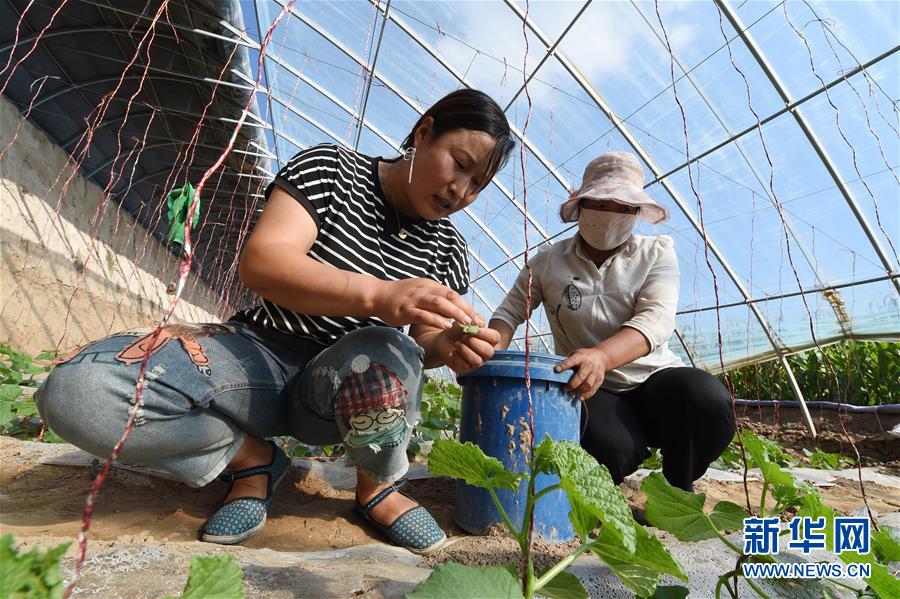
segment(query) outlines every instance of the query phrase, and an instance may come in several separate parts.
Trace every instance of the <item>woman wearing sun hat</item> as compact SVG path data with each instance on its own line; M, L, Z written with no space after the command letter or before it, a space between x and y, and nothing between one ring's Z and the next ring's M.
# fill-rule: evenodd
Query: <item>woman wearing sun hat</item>
M559 209L562 221L579 223L577 235L545 247L530 260L532 281L530 313L543 302L557 353L568 357L556 368L575 372L564 390L583 400L581 445L608 469L618 484L650 455L649 447L662 449L664 475L672 485L691 491L693 483L723 451L735 434L728 391L716 378L702 370L685 366L667 345L674 329L679 287L679 266L672 239L667 236L636 236L632 230L638 218L654 225L668 219L668 211L643 192L643 166L628 152L606 152L592 161L585 169L582 184ZM509 293L493 315L489 325L501 334L498 350L507 348L517 327L524 322L529 272L524 268Z

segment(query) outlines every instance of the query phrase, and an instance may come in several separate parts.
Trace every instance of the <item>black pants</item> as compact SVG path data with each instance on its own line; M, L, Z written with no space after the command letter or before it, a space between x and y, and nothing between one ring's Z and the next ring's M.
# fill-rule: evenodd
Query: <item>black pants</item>
M659 448L663 457L662 471L669 484L691 492L693 482L702 476L710 465L729 444L736 432L728 390L713 376L696 368L680 367L657 371L637 388L620 393L601 390L586 401L582 411L582 446L602 464L606 466L617 485L650 455L649 447Z

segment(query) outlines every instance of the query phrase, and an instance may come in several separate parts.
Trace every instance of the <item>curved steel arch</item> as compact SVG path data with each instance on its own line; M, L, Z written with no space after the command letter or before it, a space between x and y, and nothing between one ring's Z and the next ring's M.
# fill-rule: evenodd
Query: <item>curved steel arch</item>
M320 26L292 7L291 14L363 68L367 68L365 62ZM548 236L542 226L515 200L512 193L496 181L492 181L492 185L498 188L526 219L531 223L545 240ZM372 76L379 79L383 85L394 93L407 105L420 115L424 112L416 103L412 101L394 84L383 75L375 71ZM542 163L552 174L553 168L535 148L534 150L515 128L511 126L512 132ZM416 40L425 50L430 52L462 83L467 87L471 87L463 78L441 59L437 55L423 40ZM394 16L387 17L396 24L398 19ZM416 39L413 32L407 30L407 34ZM275 0L279 5L283 5L283 0ZM569 184L565 182L564 187Z
M124 34L131 38L134 33L142 33L146 30L134 30L123 27L103 27L90 26L86 27L74 27L57 29L43 33L39 33L20 38L17 43L11 43L0 47L0 54L19 46L39 39L44 40L52 38L85 33L93 33L102 32L114 34ZM249 47L254 46L241 39L231 38L196 28L191 28L176 25L176 28L181 28L197 34ZM103 8L125 13L134 16L138 16L133 13L109 6L103 5ZM175 39L173 35L160 31L155 35L163 35Z
M626 141L648 166L656 178L661 171L650 154L630 131L626 123L620 119L591 83L581 74L558 48L551 52L556 59L613 124ZM698 222L679 193L667 179L659 182L697 232L745 300L751 297L736 272L713 241L708 236ZM788 361L783 347L770 323L756 304L748 304L749 309L759 323L784 368L794 392L800 402L807 426L813 439L817 436L816 429L805 403L803 395ZM513 13L529 28L548 49L553 46L548 39L527 15L523 13L514 0L504 0Z
M180 140L170 141L144 145L141 151L173 146L184 145L190 143ZM104 169L110 166L123 156L117 156L107 160L89 173L84 176L90 179ZM189 144L201 148L221 153L222 147L197 142L199 143ZM264 179L268 177L261 175L255 175L248 173L234 173L235 176L250 178L255 178ZM260 154L254 154L254 156L264 156ZM232 168L225 165L222 165L226 168Z
M86 80L74 83L52 93L33 104L33 109L39 107L44 104L70 92L86 87L103 83L109 83L117 81L128 81L145 79L144 75L115 75L117 76L104 77ZM209 78L200 77L167 71L163 71L162 74L156 74L145 77L154 80L168 80L180 83L186 83L190 80L199 81L235 87L251 91L252 89L240 84Z
M805 117L797 110L790 110L792 115L813 149L819 157L872 246L889 276L895 274L893 263L860 208L858 202L834 163ZM793 102L789 92L749 32L745 30L739 17L724 0L715 0L716 5L720 8L740 36L745 45L785 104L789 105ZM892 279L895 290L900 295L900 281Z
M686 69L678 58L673 55L673 60L691 85L728 136L733 139L733 144L765 195L774 206L778 200L772 194L762 175L744 150L740 140L734 138L734 133L701 86L697 82L693 74ZM797 233L790 217L779 210L785 227L790 234L817 280L820 286L826 286L825 278L803 238ZM665 47L665 41L652 26L635 1L631 0L631 4L655 35L659 42ZM835 314L836 320L845 336L850 335L835 305L829 303Z

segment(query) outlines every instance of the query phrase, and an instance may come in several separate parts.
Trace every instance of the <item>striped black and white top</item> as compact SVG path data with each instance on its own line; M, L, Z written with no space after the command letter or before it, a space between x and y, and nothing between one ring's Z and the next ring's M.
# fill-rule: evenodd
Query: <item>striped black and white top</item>
M346 271L370 275L383 280L398 280L410 278L430 278L464 295L468 291L469 277L466 242L448 218L432 221L408 218L398 213L386 201L378 176L377 165L383 158L367 156L332 144L322 144L304 150L295 155L276 176L265 191L267 199L275 185L284 189L307 209L317 225L318 235L307 255L318 261ZM300 314L263 299L260 305L244 310L237 318L328 345L353 330L367 326L388 326L375 317L356 318ZM401 225L409 233L404 240L398 236Z

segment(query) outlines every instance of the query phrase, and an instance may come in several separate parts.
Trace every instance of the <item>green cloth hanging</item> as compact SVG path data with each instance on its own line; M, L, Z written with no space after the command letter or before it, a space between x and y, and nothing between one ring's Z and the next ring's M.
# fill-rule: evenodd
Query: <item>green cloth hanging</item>
M173 242L184 245L184 231L189 209L194 197L194 187L188 182L184 187L174 189L169 193L167 198L168 212L168 218L170 226L167 238L168 242ZM191 225L192 227L196 227L199 221L200 207L199 199L196 204Z

